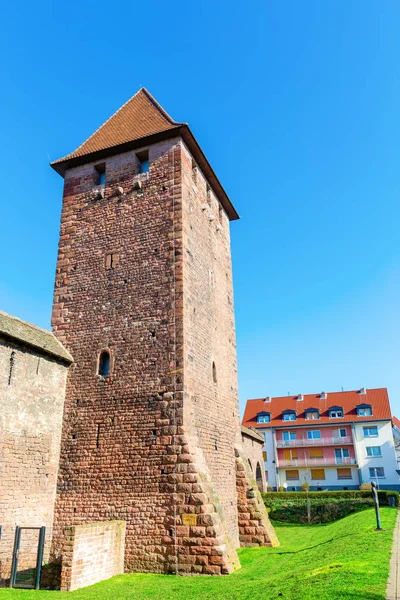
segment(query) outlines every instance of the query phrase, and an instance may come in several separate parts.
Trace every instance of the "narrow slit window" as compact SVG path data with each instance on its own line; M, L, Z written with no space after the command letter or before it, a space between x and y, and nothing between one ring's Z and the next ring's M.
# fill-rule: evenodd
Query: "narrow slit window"
M212 365L212 371L213 381L216 385L217 381L217 372L215 362L213 362Z
M101 376L106 377L109 375L110 367L110 355L108 351L103 351L100 356L99 363L98 374Z

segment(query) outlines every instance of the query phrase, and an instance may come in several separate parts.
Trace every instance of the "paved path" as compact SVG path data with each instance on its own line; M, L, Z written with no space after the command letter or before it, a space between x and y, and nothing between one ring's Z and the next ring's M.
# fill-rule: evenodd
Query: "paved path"
M386 594L386 600L400 600L400 512L399 510L394 532L394 539L390 564L390 573L387 585Z

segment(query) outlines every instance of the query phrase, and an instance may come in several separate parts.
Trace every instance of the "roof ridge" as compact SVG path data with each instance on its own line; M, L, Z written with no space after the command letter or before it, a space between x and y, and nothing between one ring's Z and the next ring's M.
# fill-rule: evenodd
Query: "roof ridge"
M357 388L357 389L338 391L324 392L328 395L339 394L358 393L361 388ZM298 394L290 394L292 395L276 396L270 396L271 400L287 398L288 399L295 399ZM382 387L370 388L365 388L365 391L387 390L387 387L383 386ZM251 398L247 399L247 402L256 401L264 401L266 396L263 396L258 398ZM304 396L316 396L322 393L320 392L315 392L313 393L308 393L302 395Z
M172 125L182 125L185 123L178 122L173 119L167 112L158 102L150 92L144 87L142 87L137 93L141 92L141 91L145 93L148 98L163 115L169 120Z

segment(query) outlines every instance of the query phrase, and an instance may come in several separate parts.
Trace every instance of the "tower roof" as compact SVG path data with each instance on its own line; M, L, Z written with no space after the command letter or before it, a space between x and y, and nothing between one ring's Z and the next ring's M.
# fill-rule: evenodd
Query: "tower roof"
M208 161L186 123L180 123L173 120L154 98L145 88L142 88L133 96L84 142L73 152L51 163L52 167L60 174L64 176L66 169L113 155L159 141L179 136L182 137L219 200L222 203L231 221L239 217Z

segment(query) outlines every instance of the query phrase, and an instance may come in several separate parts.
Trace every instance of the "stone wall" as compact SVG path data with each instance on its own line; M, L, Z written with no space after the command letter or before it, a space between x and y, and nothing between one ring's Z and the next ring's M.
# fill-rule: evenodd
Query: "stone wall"
M235 498L236 491L234 446L240 436L236 349L229 219L186 147L182 148L183 229L184 340L184 405L185 423L190 433L192 446L196 449L196 457L199 470L209 477L215 487L215 491L220 503L227 531L234 547L239 547L237 504Z
M63 551L61 577L61 591L71 591L94 584L124 572L125 521L113 521L111 522L99 522L66 528L65 542Z
M246 456L244 456L242 448L239 445L235 450L236 461L237 497L239 532L240 545L245 547L262 546L275 546L279 545L279 541L271 524L260 492L257 486L256 480L251 469Z
M2 527L2 537L0 541L0 579L7 579L10 574L15 529L15 525L33 527L46 526L46 540L44 560L48 558L53 520L53 511L55 498L67 367L58 361L40 353L0 337L0 479L1 483L0 500L0 523ZM21 551L19 565L20 569L36 564L36 547L31 543L32 551L25 550ZM27 535L37 536L36 532L23 532L22 545Z
M241 435L243 454L249 464L253 476L256 480L258 489L261 491L267 491L267 485L264 464L263 451L264 441L262 437L260 439L260 434L256 432L255 433L243 427L241 429Z

